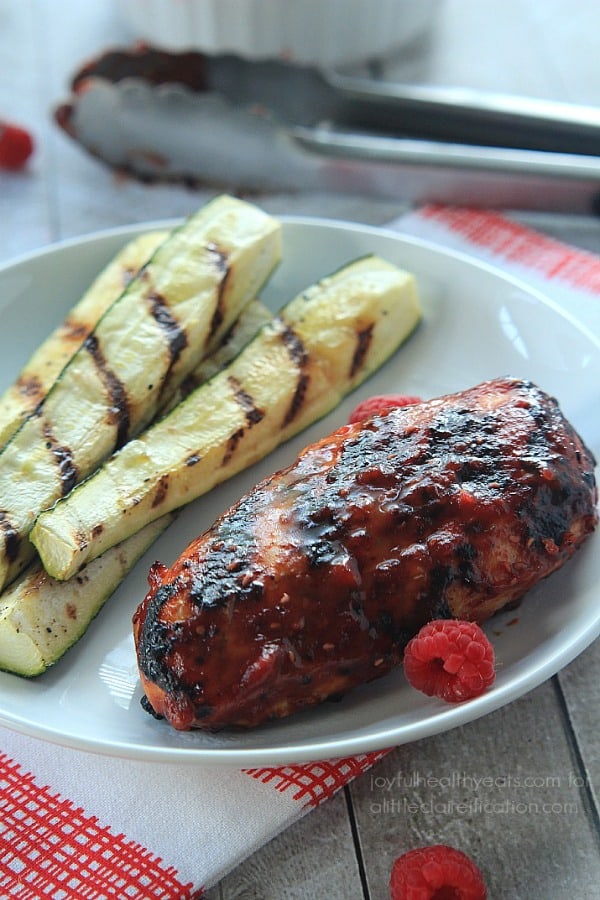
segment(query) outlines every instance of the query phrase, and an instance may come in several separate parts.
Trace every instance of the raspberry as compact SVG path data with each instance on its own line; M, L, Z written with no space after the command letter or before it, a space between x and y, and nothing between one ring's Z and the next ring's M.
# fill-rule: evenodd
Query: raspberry
M407 645L404 657L404 668L407 679L411 685L429 696L436 696L448 702L460 702L477 697L485 691L495 681L494 652L493 647L479 626L473 622L445 619L428 622Z
M394 408L412 405L421 402L421 398L409 395L390 394L388 395L379 395L368 398L357 405L350 415L348 422L350 424L362 421L375 415L384 414Z
M486 900L487 892L481 871L466 854L454 848L442 844L412 850L396 859L392 871L390 881L390 892L391 900Z
M31 155L34 148L33 141L29 133L23 128L19 126L0 121L0 167L5 169L16 170L24 166L27 160Z

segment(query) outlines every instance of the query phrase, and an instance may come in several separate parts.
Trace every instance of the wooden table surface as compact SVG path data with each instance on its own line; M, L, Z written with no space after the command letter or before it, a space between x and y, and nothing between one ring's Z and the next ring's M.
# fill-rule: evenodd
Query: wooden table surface
M406 847L441 841L456 844L475 857L485 871L493 900L587 900L600 896L600 838L597 787L600 783L600 741L598 737L600 646L597 642L560 674L512 704L476 722L393 751L377 768L263 848L207 894L210 900L304 898L385 899L392 860ZM0 174L0 260L4 260L54 241L116 225L187 214L212 193L175 186L147 186L119 178L79 150L52 124L50 110L66 96L69 75L91 54L135 40L118 16L118 4L96 0L0 0L0 117L21 121L35 134L37 156L25 174ZM434 29L428 40L395 63L395 73L403 78L492 89L589 104L600 103L600 67L597 62L600 9L596 0L441 0ZM345 196L304 196L265 195L259 199L268 211L318 214L381 224L402 211L402 203ZM519 212L519 218L580 246L600 252L600 225L591 217ZM409 812L401 801L408 795L414 803Z

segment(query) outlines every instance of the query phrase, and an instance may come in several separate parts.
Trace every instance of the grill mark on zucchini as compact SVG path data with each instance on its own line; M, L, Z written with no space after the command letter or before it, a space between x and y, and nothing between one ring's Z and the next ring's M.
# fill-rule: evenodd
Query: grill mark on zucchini
M374 324L372 323L357 333L357 343L351 366L350 375L352 377L362 368L370 346L372 341Z
M177 321L172 315L165 298L155 292L151 292L148 296L152 316L163 331L167 340L170 358L168 370L165 380L173 367L188 344L188 339L186 334Z
M158 507L164 500L168 493L169 487L169 480L168 475L163 475L159 480L152 503L152 508Z
M240 428L232 433L227 441L225 451L222 460L221 465L224 466L230 461L236 450L239 443L243 437L246 429Z
M297 384L289 407L284 417L283 424L285 426L289 425L297 415L303 404L307 389L309 380L309 375L304 371L308 362L308 357L303 342L290 325L285 326L281 336L284 343L294 364L299 370Z
M35 375L20 376L16 382L20 394L24 397L31 398L35 401L39 401L42 397L44 393L42 385L39 378Z
M86 339L83 345L93 359L101 379L108 393L111 405L107 417L108 422L117 426L117 431L115 443L115 449L122 447L127 441L130 421L129 408L127 393L122 382L108 366L95 334L90 334Z
M261 305L259 301L253 301L249 305L229 328L220 341L219 347L214 357L210 357L188 375L179 386L178 391L174 398L176 402L170 401L166 408L167 412L184 399L210 376L226 367L231 361L256 333L259 327L271 318L266 308ZM249 329L252 322L253 328L252 333Z
M10 521L5 510L0 510L0 529L4 535L5 543L5 551L7 559L12 563L17 559L21 540L17 531L13 526Z
M82 342L89 334L93 329L93 324L88 324L73 318L67 317L64 322L63 329L65 338L74 342Z
M188 397L197 386L198 388L199 382L197 380L194 372L192 372L183 380L179 387L179 395L182 400Z
M137 276L140 271L141 273L141 268L130 267L123 267L121 271L121 282L124 289L128 287L133 278Z
M247 425L236 430L228 439L222 461L222 465L226 465L230 460L235 452L238 445L247 430L257 424L264 418L265 412L256 405L252 397L242 386L238 379L230 375L227 380L233 392L234 398L243 411Z
M59 473L59 477L61 492L61 496L66 496L73 488L78 480L78 470L74 462L72 451L68 446L59 444L52 432L48 422L44 422L43 432L45 440L45 446L56 462Z
M245 415L246 420L249 427L261 421L264 416L264 411L257 407L252 397L242 386L236 377L229 376L227 380L233 391L234 397L236 401L242 409Z
M206 247L211 260L220 276L220 281L218 290L217 301L210 325L209 336L212 338L222 324L224 317L224 300L225 292L231 269L228 260L228 254L215 243L208 243Z

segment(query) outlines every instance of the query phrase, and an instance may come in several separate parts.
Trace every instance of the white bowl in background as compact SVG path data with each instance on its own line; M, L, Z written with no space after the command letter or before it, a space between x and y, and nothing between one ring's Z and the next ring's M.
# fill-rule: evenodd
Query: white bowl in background
M284 58L298 63L328 67L337 65L362 62L389 54L419 37L430 25L438 0L307 0L118 0L117 7L136 38L167 51L199 50L208 53L235 53L251 59Z

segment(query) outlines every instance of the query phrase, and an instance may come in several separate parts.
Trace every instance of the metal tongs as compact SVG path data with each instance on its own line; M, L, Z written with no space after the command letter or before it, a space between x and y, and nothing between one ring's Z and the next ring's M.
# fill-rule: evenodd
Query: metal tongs
M86 148L112 166L146 179L184 180L240 190L307 190L338 191L410 201L432 201L588 212L597 211L600 195L600 109L454 88L406 85L294 65L281 61L252 62L232 55L210 56L199 53L168 53L144 46L123 51L111 51L83 66L72 81L72 97L55 111L58 123Z

